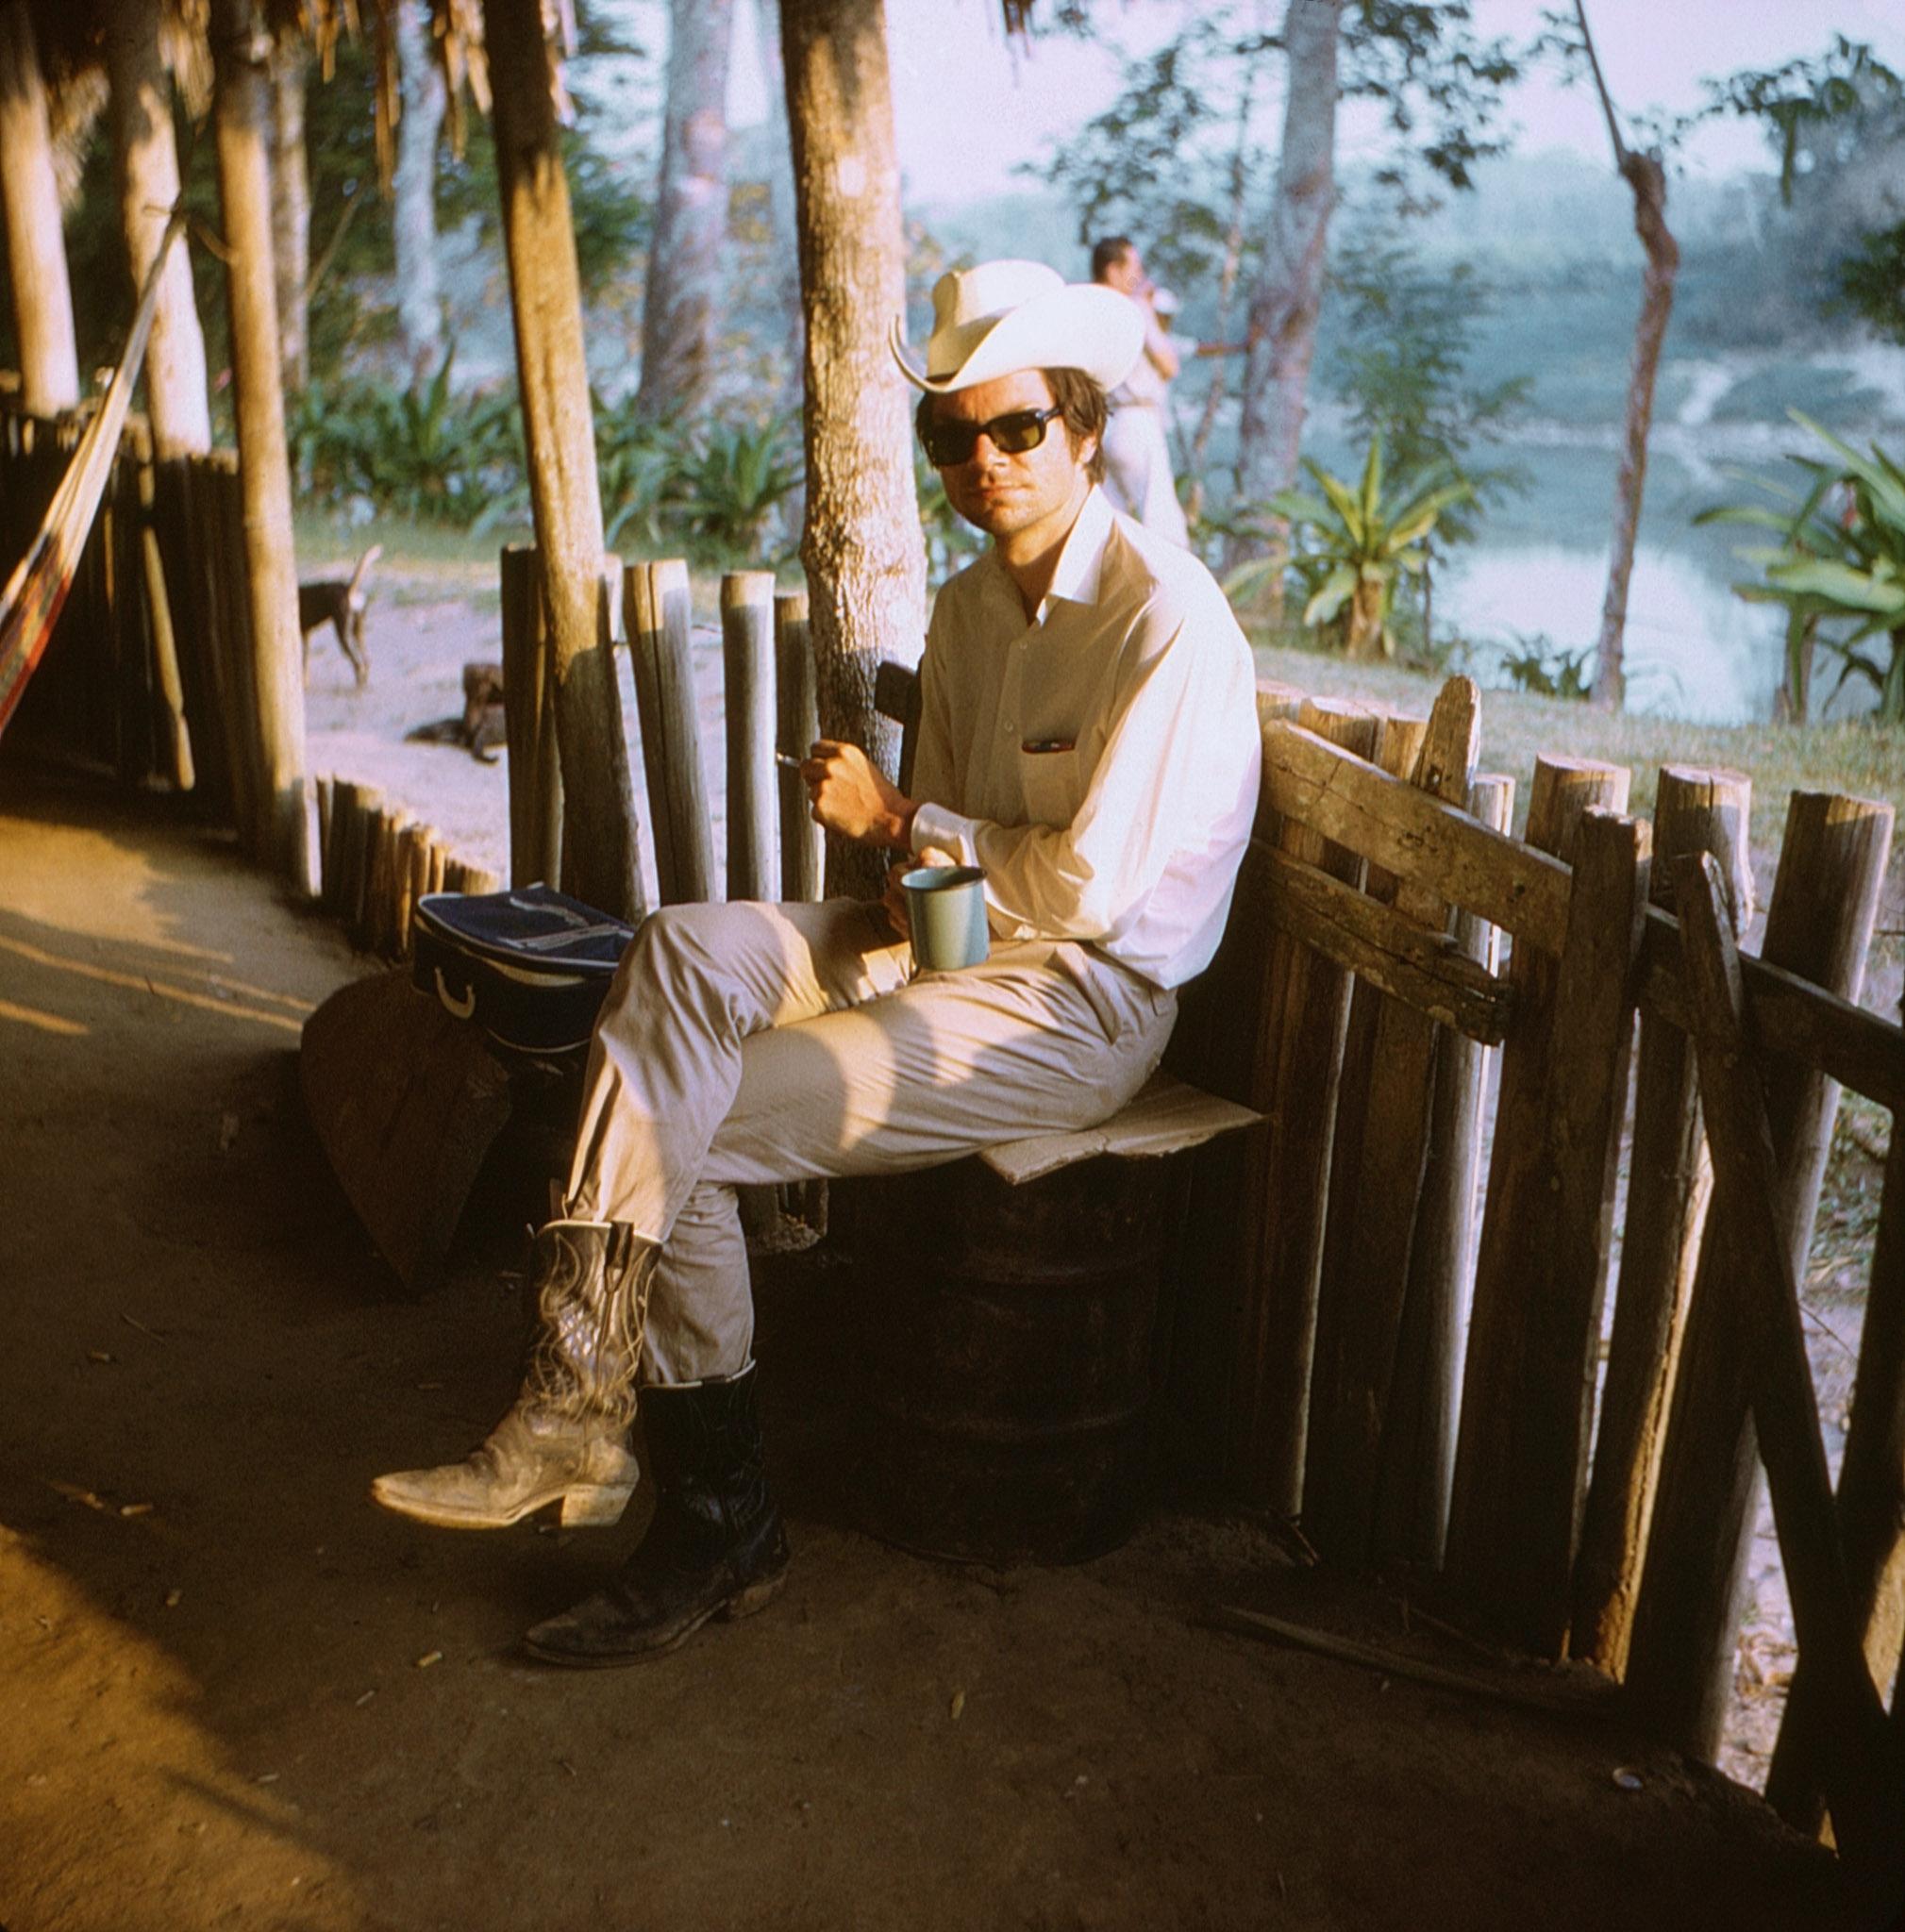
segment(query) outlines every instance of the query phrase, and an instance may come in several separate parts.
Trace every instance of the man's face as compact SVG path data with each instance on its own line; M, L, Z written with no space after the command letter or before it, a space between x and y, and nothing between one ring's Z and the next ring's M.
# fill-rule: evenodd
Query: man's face
M1103 284L1129 295L1134 295L1143 288L1145 278L1141 256L1138 250L1134 248L1127 252L1121 259L1108 264L1103 273Z
M1014 456L999 452L988 435L979 437L968 460L941 468L939 473L952 506L966 521L994 538L1009 537L1062 515L1087 481L1083 469L1096 444L1090 439L1075 450L1061 418L1047 422L1043 441L1035 448ZM1014 411L1046 409L1054 405L1050 387L1040 371L1024 371L931 399L936 421L981 424Z

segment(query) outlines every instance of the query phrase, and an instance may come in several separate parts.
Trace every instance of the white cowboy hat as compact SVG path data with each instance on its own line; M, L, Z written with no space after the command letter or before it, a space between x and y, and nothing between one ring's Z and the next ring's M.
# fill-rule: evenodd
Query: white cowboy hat
M1094 284L1066 284L1057 271L1036 261L1003 259L944 275L933 290L934 322L923 369L909 361L904 350L903 315L890 325L890 346L902 372L912 385L937 394L961 390L1027 369L1078 368L1110 390L1128 375L1144 347L1144 319L1137 306L1118 291Z

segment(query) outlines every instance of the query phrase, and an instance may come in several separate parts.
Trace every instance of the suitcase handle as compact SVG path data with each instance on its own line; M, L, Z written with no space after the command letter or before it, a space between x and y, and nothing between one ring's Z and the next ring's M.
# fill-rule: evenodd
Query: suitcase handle
M451 993L445 982L442 967L433 968L436 991L442 1006L454 1017L460 1020L469 1020L474 1014L477 1003L474 986L460 1000Z

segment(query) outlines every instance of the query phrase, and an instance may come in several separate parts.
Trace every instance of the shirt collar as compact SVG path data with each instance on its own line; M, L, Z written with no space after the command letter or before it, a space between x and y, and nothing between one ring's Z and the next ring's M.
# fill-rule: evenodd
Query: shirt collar
M1073 603L1089 606L1096 603L1105 547L1113 528L1113 513L1100 488L1093 486L1062 547L1046 601L1059 597Z

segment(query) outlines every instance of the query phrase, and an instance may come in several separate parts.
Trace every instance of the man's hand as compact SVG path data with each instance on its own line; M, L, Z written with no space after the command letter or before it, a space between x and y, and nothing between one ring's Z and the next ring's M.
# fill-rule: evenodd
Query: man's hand
M833 741L818 741L799 769L808 790L812 819L824 827L857 842L907 849L916 806L883 776L858 745Z

